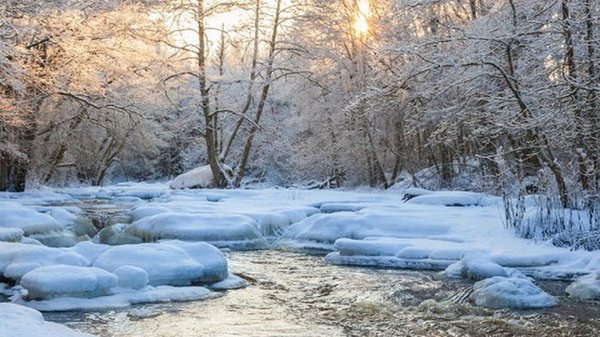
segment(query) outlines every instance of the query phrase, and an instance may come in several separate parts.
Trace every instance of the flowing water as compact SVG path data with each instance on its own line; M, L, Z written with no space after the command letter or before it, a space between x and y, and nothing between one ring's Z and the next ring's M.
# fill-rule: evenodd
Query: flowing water
M558 297L560 305L555 308L534 311L490 310L476 307L466 302L455 303L444 300L470 286L467 282L442 280L437 273L417 271L372 269L334 266L325 264L321 257L309 256L277 251L229 252L230 270L249 280L249 286L244 289L229 291L219 298L197 302L158 304L138 306L126 310L97 313L46 313L46 319L67 324L74 328L101 336L187 337L208 336L214 337L233 336L462 336L600 336L600 304L572 301L563 295L566 284L556 282L540 283L545 290Z

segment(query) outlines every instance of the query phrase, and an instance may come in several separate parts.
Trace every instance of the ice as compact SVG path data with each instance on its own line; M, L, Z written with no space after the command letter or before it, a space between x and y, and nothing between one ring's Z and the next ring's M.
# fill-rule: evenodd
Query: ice
M29 191L17 193L7 192L0 192L0 203L7 201L13 201L17 202L22 205L30 206L39 205L50 205L72 203L78 203L78 200L74 200L71 196L63 193L59 193L51 191L43 191Z
M117 276L118 280L118 286L121 288L125 288L138 290L143 288L147 286L149 282L149 277L148 273L144 270L140 268L129 266L120 266L112 272Z
M155 244L142 244L117 246L105 251L94 261L93 265L111 272L122 266L130 266L140 268L148 273L150 285L169 285L184 286L199 283L217 282L227 277L227 264L224 255L214 247L201 243L189 244L173 242L164 242Z
M112 247L108 245L96 244L89 241L83 241L68 249L69 251L74 252L84 257L90 261L94 261L103 253Z
M349 212L355 212L360 210L366 207L366 205L361 203L323 203L319 208L322 213L326 213Z
M288 248L293 247L299 242L303 242L308 247L321 247L325 250L333 251L333 243L338 239L344 238L359 239L376 236L406 238L426 238L433 235L441 235L448 232L449 226L439 221L421 221L421 219L407 219L398 214L381 210L374 212L366 209L355 213L342 212L331 214L316 214L290 227L283 235L279 245Z
M449 266L445 271L445 275L451 278L465 278L478 281L497 276L506 277L510 276L505 268L500 265L482 257L473 256L468 258L464 258L460 261Z
M233 274L229 274L225 280L209 285L209 288L213 290L220 291L234 289L238 289L246 287L248 284L248 282L242 278L238 276Z
M67 251L59 249L36 245L17 243L0 242L0 271L5 277L18 281L25 274L37 268L45 266L60 264L64 264L76 266L88 266L91 262L82 256L72 251Z
M140 204L132 209L130 213L134 221L147 217L153 216L158 214L170 212L168 208L155 205Z
M135 222L127 229L125 233L142 238L146 243L162 239L174 239L188 241L206 242L216 246L234 249L262 249L268 247L268 243L258 230L256 222L251 218L241 215L209 214L163 213L154 216L143 218Z
M59 207L53 207L49 209L49 215L56 220L59 225L64 228L72 228L76 221L77 217L74 213L69 211L65 208Z
M600 272L594 272L590 274L582 277L581 277L566 288L566 292L571 296L583 300L600 300Z
M24 234L23 230L19 228L4 228L0 227L0 241L17 242L19 242L22 238Z
M407 203L424 205L445 206L475 206L480 205L480 201L483 199L484 195L478 193L451 191L438 192L423 193L414 197L407 201Z
M101 311L126 308L133 305L151 303L194 301L209 299L221 296L220 294L211 291L204 287L183 287L160 286L156 287L147 287L139 291L133 290L123 290L112 295L104 296L93 298L75 298L69 297L27 302L17 299L17 303L45 312L62 311ZM36 336L47 336L42 334Z
M47 299L59 297L76 297L91 298L110 294L112 288L117 287L117 276L102 269L91 267L87 267L60 265L54 265L37 268L25 274L22 278L20 283L23 288L27 290L27 299L32 300Z
M39 234L44 234L49 232L62 230L62 228L56 220L49 215L40 213L30 208L11 202L0 201L0 228L21 228L26 235Z
M29 337L92 337L92 335L77 332L65 326L50 322L45 322L41 313L36 310L19 305L8 303L0 303L0 336Z
M511 278L497 276L477 282L473 287L474 291L471 296L476 305L496 309L506 308L523 309L535 309L549 307L556 305L557 303L555 299L535 285L530 279L513 277Z
M204 188L215 187L214 181L213 174L209 165L205 165L197 168L193 170L178 176L171 182L169 186L173 189L196 188Z

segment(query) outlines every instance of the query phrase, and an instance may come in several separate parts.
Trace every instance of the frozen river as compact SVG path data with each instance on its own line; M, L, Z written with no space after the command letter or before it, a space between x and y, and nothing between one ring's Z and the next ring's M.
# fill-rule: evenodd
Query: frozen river
M274 251L255 252L233 252L228 254L231 270L250 280L250 285L244 289L230 291L217 299L195 302L138 306L126 310L101 313L50 313L45 315L48 320L64 323L79 330L108 337L142 336L146 337L229 336L494 336L598 336L600 332L600 305L571 301L564 294L565 282L548 282L540 284L546 291L560 298L560 305L549 309L529 311L493 310L476 307L470 304L443 301L471 286L469 282L441 280L434 272L343 267L328 265L319 257Z

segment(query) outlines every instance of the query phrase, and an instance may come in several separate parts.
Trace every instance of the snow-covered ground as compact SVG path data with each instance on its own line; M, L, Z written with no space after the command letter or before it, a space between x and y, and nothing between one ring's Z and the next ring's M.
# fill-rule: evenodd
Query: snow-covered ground
M19 194L0 192L0 271L4 279L18 285L12 289L14 302L42 310L87 310L121 307L137 303L177 300L195 300L217 296L210 290L244 286L243 281L231 275L225 257L218 249L246 250L271 248L323 254L329 263L349 265L438 270L449 277L479 280L471 297L480 306L534 308L556 304L554 300L534 285L534 279L575 280L581 276L600 272L600 252L576 251L556 247L549 243L521 239L503 225L501 199L477 193L453 192L408 191L412 199L406 201L402 191L315 191L275 188L260 190L172 190L165 184L128 183L101 188L79 188L38 191ZM107 206L126 208L131 221L108 225L92 239L81 230L83 201L103 200ZM589 299L600 286L598 278L590 276L573 285L571 295Z

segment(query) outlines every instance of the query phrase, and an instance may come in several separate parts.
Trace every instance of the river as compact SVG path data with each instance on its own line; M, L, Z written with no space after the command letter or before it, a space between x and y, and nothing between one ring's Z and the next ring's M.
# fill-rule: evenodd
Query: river
M97 313L45 313L46 319L66 324L79 330L107 337L142 336L146 337L249 336L431 336L600 336L600 305L573 301L564 295L565 282L540 282L543 289L558 297L560 305L554 308L530 311L492 310L476 307L466 301L452 302L444 300L472 285L465 281L444 280L435 272L371 269L328 265L319 257L270 250L251 252L227 252L231 270L250 280L248 288L228 291L218 298L201 302L171 303L137 306L126 310Z

